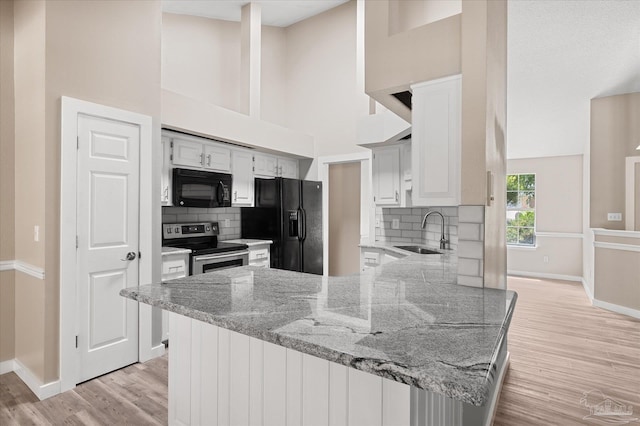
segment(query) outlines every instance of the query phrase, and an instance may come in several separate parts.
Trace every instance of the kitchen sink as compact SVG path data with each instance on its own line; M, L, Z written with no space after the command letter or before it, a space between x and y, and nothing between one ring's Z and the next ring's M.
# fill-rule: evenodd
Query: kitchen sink
M395 247L404 250L420 254L442 254L441 252L433 250L418 246L393 246Z

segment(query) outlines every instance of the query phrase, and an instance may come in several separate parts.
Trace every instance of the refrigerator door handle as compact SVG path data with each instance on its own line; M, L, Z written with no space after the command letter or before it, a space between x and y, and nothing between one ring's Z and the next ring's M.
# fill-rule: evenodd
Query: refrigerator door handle
M301 226L302 230L301 239L303 242L306 238L306 228L307 224L306 217L306 212L304 209L300 209L301 213L302 213L301 220Z

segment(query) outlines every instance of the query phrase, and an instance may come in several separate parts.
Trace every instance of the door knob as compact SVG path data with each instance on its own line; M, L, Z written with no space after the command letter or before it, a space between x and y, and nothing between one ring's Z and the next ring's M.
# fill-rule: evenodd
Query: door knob
M128 252L125 258L121 259L121 261L131 261L135 259L136 257L136 253L134 252Z

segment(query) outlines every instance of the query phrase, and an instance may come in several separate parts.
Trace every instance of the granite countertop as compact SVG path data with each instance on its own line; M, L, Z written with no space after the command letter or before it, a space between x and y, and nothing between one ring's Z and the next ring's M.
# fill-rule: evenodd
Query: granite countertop
M253 246L261 245L266 244L271 244L274 242L271 240L249 239L234 239L232 240L225 240L225 242L231 243L244 244L250 247Z
M466 403L481 405L486 401L496 371L495 358L500 344L508 329L517 296L513 291L474 288L456 285L456 258L454 254L420 255L403 251L407 256L361 273L345 277L327 277L281 270L247 266L187 277L162 283L124 289L120 295L304 353L444 395Z
M162 255L179 254L189 254L192 252L191 249L172 247L162 246Z

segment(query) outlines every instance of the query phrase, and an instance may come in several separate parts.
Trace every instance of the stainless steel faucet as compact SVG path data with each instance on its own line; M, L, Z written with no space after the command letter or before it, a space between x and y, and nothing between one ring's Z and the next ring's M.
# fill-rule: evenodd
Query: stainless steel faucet
M448 241L445 237L445 221L444 217L440 212L436 211L430 211L425 214L425 215L422 221L422 223L421 227L425 229L427 218L432 214L436 214L440 216L442 221L441 228L441 230L440 249L444 249L446 248L446 244Z

